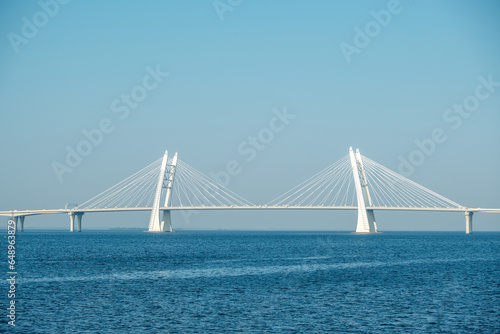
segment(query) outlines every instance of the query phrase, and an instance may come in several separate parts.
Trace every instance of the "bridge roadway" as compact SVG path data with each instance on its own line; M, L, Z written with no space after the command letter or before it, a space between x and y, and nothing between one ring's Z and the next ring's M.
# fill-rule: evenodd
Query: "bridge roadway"
M166 207L160 207L160 210L246 210L357 210L358 206L276 206L256 205L254 206L188 206ZM82 209L75 208L73 209L55 209L0 211L0 216L15 217L47 214L76 213L111 212L151 211L152 207L124 207L120 208L116 207L114 208ZM456 208L442 208L420 207L366 207L367 210L384 211L421 211L444 212L471 212L500 213L500 209L486 208L468 208L464 207Z

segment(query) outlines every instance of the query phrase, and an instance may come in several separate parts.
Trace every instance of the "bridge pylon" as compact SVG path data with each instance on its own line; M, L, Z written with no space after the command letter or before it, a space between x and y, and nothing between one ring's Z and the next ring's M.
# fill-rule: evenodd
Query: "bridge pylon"
M173 186L177 161L177 152L174 156L170 165L168 165L168 151L166 151L162 160L152 209L149 223L148 232L172 232L171 219L171 214L170 210L163 210L163 216L160 221L160 205L162 194L162 190L166 188L165 197L165 207L170 207L171 205Z
M367 179L361 155L358 148L355 154L351 146L349 152L352 170L354 179L356 194L358 209L358 218L357 222L356 233L377 233L377 226L375 220L374 211L366 208L372 206L372 201L370 195Z
M166 193L165 198L164 207L171 207L173 187L174 180L178 157L178 153L175 153L171 165L169 166L170 168L166 182L164 185L166 189ZM163 217L160 228L164 232L173 232L172 228L171 219L171 210L163 210Z

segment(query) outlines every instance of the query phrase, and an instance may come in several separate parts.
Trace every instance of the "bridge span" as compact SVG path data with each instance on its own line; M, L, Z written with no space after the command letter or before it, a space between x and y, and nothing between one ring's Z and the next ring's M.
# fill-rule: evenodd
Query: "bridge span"
M161 158L80 205L59 209L23 210L0 211L0 215L13 218L17 231L23 231L25 217L48 214L68 214L70 218L70 231L82 231L82 216L87 213L146 211L151 213L148 228L150 232L172 232L171 211L183 210L358 210L356 233L377 233L377 224L375 218L375 211L416 211L439 212L463 212L466 219L466 234L472 233L472 217L474 213L500 213L500 209L492 208L470 208L458 204L404 177L360 154L359 150L354 151L350 147L349 154L265 205L256 205L252 203L211 179L179 159L177 153L169 160L168 152ZM174 180L176 185L174 192Z

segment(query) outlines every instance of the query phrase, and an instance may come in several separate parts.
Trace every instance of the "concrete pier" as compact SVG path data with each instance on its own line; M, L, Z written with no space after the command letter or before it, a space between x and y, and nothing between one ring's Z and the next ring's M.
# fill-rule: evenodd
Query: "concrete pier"
M75 213L77 218L77 232L81 232L82 230L82 216L85 214L82 212L77 212L79 213Z
M471 234L472 232L472 226L473 212L467 211L465 211L464 214L465 214L466 222L466 234Z
M25 216L21 216L17 217L19 218L18 223L16 223L16 228L18 232L23 232L24 230L24 224Z
M74 232L76 228L77 233L82 231L82 217L84 214L84 212L71 212L69 213L68 213L70 217L70 232ZM75 219L76 216L76 221Z
M74 220L74 214L75 213L72 212L68 213L70 217L70 232L74 232L74 225L75 221Z

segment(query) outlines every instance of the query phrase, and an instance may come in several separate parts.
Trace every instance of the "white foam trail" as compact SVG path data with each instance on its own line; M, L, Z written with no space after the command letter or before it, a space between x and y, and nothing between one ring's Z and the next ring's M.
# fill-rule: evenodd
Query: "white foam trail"
M460 259L425 259L390 262L382 262L378 261L370 262L343 263L331 264L309 264L295 265L273 266L251 266L236 268L223 268L191 269L169 270L142 272L122 273L102 275L88 276L55 277L33 278L20 279L18 282L22 284L29 283L64 282L106 280L119 280L170 279L184 279L207 278L228 277L252 275L253 276L279 274L302 273L332 270L339 270L366 267L393 266L432 263L462 262L465 261L492 260L490 259L478 259L462 258Z

